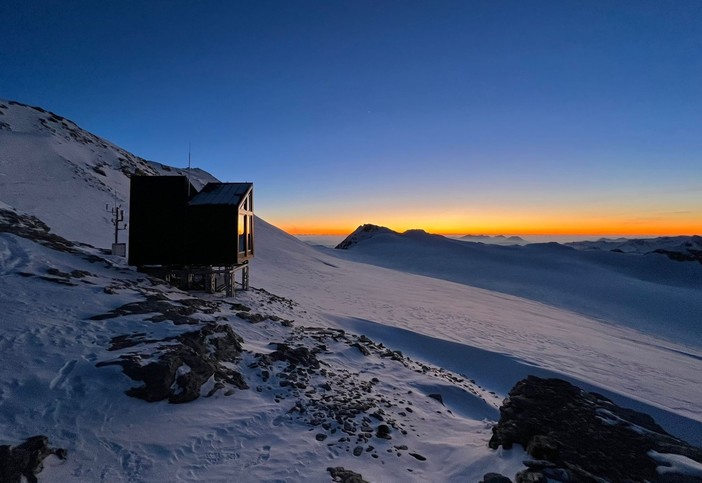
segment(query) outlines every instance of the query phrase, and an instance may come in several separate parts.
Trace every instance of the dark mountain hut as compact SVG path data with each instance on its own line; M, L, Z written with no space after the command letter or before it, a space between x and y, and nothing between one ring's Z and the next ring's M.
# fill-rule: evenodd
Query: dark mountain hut
M248 287L248 261L254 256L253 183L209 183L198 192L184 176L133 176L131 180L130 201L129 264L164 276L169 279L186 277L186 286L194 278L207 278L211 286L216 287L216 277L223 278L228 292L232 291L234 272L242 270L242 285Z
M198 193L189 200L187 208L190 236L190 245L187 256L190 264L207 265L238 265L244 263L254 256L253 231L253 185L249 183L209 183Z
M187 204L191 195L197 193L185 176L132 176L130 183L129 251L128 264L140 267L151 265L161 265L165 266L186 264L186 253L187 241L190 235L187 226Z

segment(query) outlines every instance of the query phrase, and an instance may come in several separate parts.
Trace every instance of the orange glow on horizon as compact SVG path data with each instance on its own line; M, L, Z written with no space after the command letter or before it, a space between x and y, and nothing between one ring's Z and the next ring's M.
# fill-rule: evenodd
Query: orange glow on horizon
M410 229L422 229L430 233L445 235L462 235L471 234L478 235L587 236L662 236L693 235L702 233L702 220L606 220L597 218L565 220L560 219L542 220L509 221L497 219L489 222L483 221L469 224L443 223L439 220L419 220L411 224L404 221L384 223L376 220L371 220L356 222L328 221L283 221L269 220L276 226L292 235L326 235L341 236L348 235L362 224L369 223L387 227L400 233Z

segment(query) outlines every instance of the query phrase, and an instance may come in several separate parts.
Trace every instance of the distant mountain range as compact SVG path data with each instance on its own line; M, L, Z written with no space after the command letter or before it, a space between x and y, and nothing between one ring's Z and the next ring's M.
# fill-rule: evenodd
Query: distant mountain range
M521 244L528 243L524 239L518 236L512 236L498 235L494 236L484 235L476 235L468 234L457 239L464 240L474 242L478 242L494 244Z
M656 253L665 255L672 259L679 261L696 261L702 263L702 236L692 235L694 236L673 236L637 239L618 238L614 239L602 238L595 241L583 241L566 243L565 245L581 250L597 250L618 252L625 253L637 253L641 254Z

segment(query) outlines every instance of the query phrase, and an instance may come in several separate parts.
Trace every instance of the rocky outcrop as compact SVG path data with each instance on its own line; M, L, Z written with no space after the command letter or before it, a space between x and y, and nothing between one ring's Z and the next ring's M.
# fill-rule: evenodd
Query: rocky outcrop
M43 468L43 462L45 458L52 454L61 459L67 458L67 453L65 449L57 448L52 448L48 446L48 437L41 435L28 438L21 444L17 446L0 445L0 483L20 483L23 477L30 483L35 483L38 481L35 475L41 472Z
M369 483L363 479L362 475L346 469L342 467L328 467L327 470L330 474L334 482L347 483Z
M199 324L199 319L190 316L201 313L212 314L218 310L216 304L201 299L193 298L173 301L163 294L147 294L145 300L136 302L131 302L111 310L110 312L93 316L88 320L103 320L121 317L126 315L143 314L156 314L144 320L155 322L160 322L168 320L177 325L186 324L195 325Z
M241 374L228 367L223 363L237 363L242 351L242 340L229 325L209 323L194 331L156 341L144 338L144 333L136 333L133 337L120 336L112 340L114 350L142 345L146 346L144 355L134 351L121 356L116 360L97 363L98 367L113 365L120 365L127 376L136 381L140 381L144 384L125 391L127 395L151 402L167 399L172 403L182 403L191 401L203 395L208 396L227 386L242 389L249 388ZM153 360L145 365L143 360Z
M74 243L67 240L55 234L50 232L50 228L42 221L34 216L20 213L12 210L0 208L0 233L7 232L23 238L29 239L48 247L56 250L73 253L77 253Z
M530 376L515 385L500 410L500 421L493 429L493 435L489 443L490 447L509 449L515 444L521 444L535 461L524 462L528 468L516 476L516 482L573 481L591 482L600 481L702 482L702 477L679 473L665 461L672 461L668 455L678 455L691 466L702 465L702 450L668 434L648 415L629 409L621 408L605 397L595 393L588 393L565 381L557 379L546 379Z

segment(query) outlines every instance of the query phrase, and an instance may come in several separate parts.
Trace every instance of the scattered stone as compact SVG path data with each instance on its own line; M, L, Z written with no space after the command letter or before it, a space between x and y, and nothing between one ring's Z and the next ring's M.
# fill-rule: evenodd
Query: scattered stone
M326 434L322 433L317 433L315 437L317 441L324 441L328 437Z
M384 424L382 424L377 427L376 433L376 437L383 439L392 439L390 432L391 432L389 426Z
M246 320L252 323L259 323L269 318L269 317L264 315L253 313L243 311L236 313L237 317L242 318L240 319Z
M350 345L352 346L351 347L357 348L364 356L370 356L371 352L364 346L359 343L354 343Z
M346 470L345 468L341 467L328 467L327 470L330 474L334 482L347 483L368 483L361 475L350 470Z
M310 350L305 347L299 347L294 349L283 343L274 343L276 346L276 350L267 356L274 361L286 361L294 367L301 365L306 367L319 368L320 366L319 362L314 354Z
M358 457L359 456L363 453L363 447L361 446L356 446L353 450L353 455Z
M157 295L149 294L144 301L128 303L110 311L111 312L90 317L90 320L105 320L133 314L158 314L144 320L155 322L160 322L169 320L176 325L188 324L193 325L198 325L200 321L190 316L201 310L193 304L189 304L184 300L180 300L175 302L160 294Z
M426 459L426 457L425 457L420 454L416 453L409 453L409 455L414 457L415 458L420 461L425 461Z
M436 400L442 404L443 405L444 405L443 398L441 394L435 393L431 393L433 394L428 394L428 398L429 397Z

